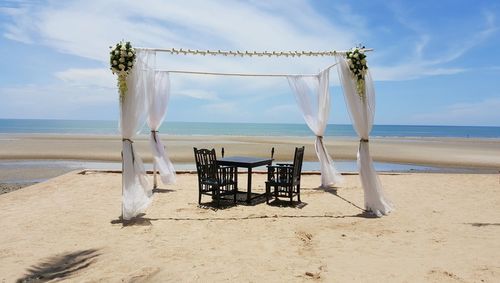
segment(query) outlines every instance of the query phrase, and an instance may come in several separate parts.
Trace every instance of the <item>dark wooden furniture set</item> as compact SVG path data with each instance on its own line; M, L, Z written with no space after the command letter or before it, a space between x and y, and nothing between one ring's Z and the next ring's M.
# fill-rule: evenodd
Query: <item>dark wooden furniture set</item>
M300 178L304 151L304 147L296 148L293 164L287 164L281 163L273 166L272 164L274 153L274 148L272 148L270 159L238 156L224 157L224 149L222 149L222 158L217 160L215 150L201 149L194 148L195 159L198 176L199 190L199 204L201 204L201 199L202 195L210 195L215 202L218 207L222 196L232 195L235 203L237 199L238 189L238 167L246 168L248 173L246 197L246 203L250 204L253 199L265 195L267 204L271 196L277 197L287 197L292 201L295 195L300 203ZM252 168L267 165L268 171L268 179L266 183L266 192L263 194L256 194L252 195Z

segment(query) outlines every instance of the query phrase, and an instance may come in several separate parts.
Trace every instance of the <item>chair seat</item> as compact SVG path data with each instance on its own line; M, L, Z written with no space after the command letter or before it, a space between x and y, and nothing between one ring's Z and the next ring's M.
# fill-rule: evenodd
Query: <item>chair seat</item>
M270 181L266 181L265 183L271 185L285 186L289 186L293 184L294 183L289 181L275 180L268 180Z
M216 185L223 186L231 184L236 184L236 181L217 181L217 179L207 179L199 181L203 184L212 185Z

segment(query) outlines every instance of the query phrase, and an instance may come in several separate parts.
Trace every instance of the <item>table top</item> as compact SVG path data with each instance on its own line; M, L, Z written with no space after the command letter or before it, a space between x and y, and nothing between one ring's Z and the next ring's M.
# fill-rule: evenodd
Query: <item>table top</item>
M218 165L224 165L242 167L247 167L247 168L263 166L264 165L268 165L272 164L273 159L267 158L250 157L244 156L231 156L223 158L217 160Z

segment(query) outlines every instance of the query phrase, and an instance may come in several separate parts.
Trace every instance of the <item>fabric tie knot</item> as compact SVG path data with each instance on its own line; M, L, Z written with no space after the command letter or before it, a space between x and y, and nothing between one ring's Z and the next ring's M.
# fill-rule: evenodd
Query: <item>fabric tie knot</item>
M157 130L151 130L151 133L156 144L158 141L157 142L157 137L158 131Z
M132 140L127 138L123 138L122 141L130 141L128 142L133 143L133 141Z
M364 138L360 139L360 142L364 142L368 143L370 141L367 139L362 139Z

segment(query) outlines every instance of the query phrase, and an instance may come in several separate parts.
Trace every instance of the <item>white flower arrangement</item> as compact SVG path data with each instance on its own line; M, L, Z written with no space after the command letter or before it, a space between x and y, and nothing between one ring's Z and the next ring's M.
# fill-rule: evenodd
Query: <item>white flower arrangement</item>
M127 90L126 78L133 68L136 57L136 53L130 42L121 41L115 45L111 47L110 56L110 68L113 73L114 74L118 75L118 85L120 96L120 102L122 102L124 97Z
M348 64L354 80L356 80L356 88L357 92L361 99L365 99L366 95L365 90L366 92L365 85L365 76L368 68L367 65L366 56L361 49L356 47L352 49L352 51L347 52L346 55Z

